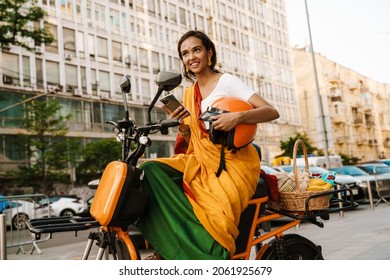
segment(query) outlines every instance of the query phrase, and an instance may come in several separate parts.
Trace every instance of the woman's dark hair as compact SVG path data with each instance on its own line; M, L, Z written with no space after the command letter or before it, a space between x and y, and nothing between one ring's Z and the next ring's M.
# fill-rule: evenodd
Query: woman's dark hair
M191 31L186 32L180 39L178 43L178 50L179 56L183 63L184 72L184 76L188 79L193 82L196 78L195 74L191 71L186 71L181 52L181 46L184 41L188 38L191 37L195 37L201 40L206 49L206 51L212 50L211 64L210 66L211 70L219 74L219 70L215 68L217 61L216 49L214 44L208 36L204 33L200 31L194 30L189 30Z

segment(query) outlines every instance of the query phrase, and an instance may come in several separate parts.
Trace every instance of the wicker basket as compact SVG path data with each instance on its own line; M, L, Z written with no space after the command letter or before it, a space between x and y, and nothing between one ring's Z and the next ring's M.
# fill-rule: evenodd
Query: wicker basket
M328 195L312 198L309 200L308 209L306 209L306 201L310 196L319 194L325 191L302 191L299 183L298 174L298 169L296 163L297 152L299 145L302 147L303 153L305 160L306 169L309 169L308 159L306 147L302 140L298 139L295 143L293 153L293 170L295 182L295 191L289 192L279 192L279 208L291 211L319 210L329 207L330 196Z

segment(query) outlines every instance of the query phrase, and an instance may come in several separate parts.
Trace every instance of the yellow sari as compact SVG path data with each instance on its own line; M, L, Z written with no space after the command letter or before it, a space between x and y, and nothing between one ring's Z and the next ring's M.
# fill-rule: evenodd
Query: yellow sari
M183 184L185 193L194 210L195 215L210 235L220 244L229 251L231 255L235 253L235 240L239 233L237 228L242 211L247 207L249 200L254 193L260 174L260 161L255 148L251 144L234 153L225 150L225 158L227 171L222 171L221 175L217 178L216 173L219 167L221 145L216 145L211 142L208 135L202 127L203 123L198 118L200 104L193 99L200 94L196 84L185 90L183 104L190 111L191 116L184 119L185 124L190 125L191 135L186 153L178 154L170 158L155 159L183 173Z

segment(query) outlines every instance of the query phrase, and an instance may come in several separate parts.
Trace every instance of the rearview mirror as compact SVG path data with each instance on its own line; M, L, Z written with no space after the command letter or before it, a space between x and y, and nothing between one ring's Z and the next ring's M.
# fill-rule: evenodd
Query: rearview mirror
M181 84L182 78L181 74L180 74L173 72L165 71L161 71L163 72L159 72L156 78L156 84L160 87L158 88L162 87L162 90L166 91L170 91L177 87L177 86Z

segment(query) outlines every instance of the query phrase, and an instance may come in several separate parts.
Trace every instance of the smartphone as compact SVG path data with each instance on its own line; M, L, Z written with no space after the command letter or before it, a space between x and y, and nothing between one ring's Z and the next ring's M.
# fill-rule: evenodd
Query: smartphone
M170 94L166 96L160 99L160 100L171 112L175 111L178 107L182 107L185 108L183 104L178 100L177 99L173 94Z

